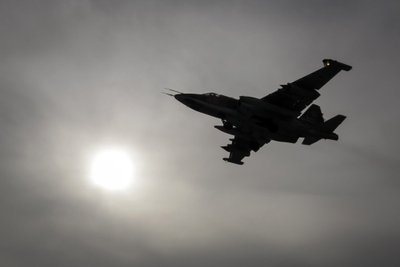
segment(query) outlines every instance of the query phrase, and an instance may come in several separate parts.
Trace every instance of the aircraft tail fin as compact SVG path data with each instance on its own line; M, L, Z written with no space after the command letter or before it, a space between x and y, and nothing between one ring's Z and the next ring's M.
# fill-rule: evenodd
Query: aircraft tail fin
M323 123L324 122L323 115L319 106L314 104L312 104L304 113L300 118L303 121L312 125L319 125Z
M346 118L346 116L342 115L336 115L336 116L328 120L322 125L320 129L325 132L330 133L332 133Z
M338 140L338 136L334 131L346 118L346 116L342 115L338 115L334 117L321 124L319 127L317 127L318 132L320 132L320 136L309 136L305 137L302 143L302 144L306 145L310 145L322 139L322 138L327 139L334 140Z

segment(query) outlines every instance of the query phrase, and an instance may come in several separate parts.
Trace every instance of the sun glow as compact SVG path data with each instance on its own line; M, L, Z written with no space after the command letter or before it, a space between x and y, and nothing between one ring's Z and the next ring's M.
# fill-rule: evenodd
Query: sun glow
M108 148L100 151L94 155L90 168L90 178L92 182L96 185L108 190L114 191L118 191L125 190L131 185L133 177L133 166L131 157L128 152L118 148Z

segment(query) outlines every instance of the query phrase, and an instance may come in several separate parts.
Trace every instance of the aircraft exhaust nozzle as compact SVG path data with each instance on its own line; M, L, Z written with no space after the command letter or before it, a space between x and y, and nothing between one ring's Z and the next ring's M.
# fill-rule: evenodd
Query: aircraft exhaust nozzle
M335 133L329 133L325 135L324 134L323 138L326 139L337 141L339 138L339 136Z

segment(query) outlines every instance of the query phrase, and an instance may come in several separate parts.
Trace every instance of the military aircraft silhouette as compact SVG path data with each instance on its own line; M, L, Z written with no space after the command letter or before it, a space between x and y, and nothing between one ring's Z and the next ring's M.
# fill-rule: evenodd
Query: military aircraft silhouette
M197 94L183 93L173 89L165 88L174 93L164 93L172 96L185 105L199 112L221 119L223 125L216 125L215 128L223 132L234 136L231 144L221 147L231 154L223 160L231 163L243 165L242 159L250 155L251 151L257 152L263 145L268 143L272 140L280 142L296 143L299 138L304 138L301 144L310 145L322 139L338 140L338 136L334 131L345 119L345 115L337 115L325 122L323 115L319 106L311 103L320 96L318 90L342 70L349 71L353 67L331 59L323 59L324 66L312 73L291 83L282 86L276 91L260 99L248 96L241 96L237 99L214 93ZM310 107L302 114L300 113L308 106Z

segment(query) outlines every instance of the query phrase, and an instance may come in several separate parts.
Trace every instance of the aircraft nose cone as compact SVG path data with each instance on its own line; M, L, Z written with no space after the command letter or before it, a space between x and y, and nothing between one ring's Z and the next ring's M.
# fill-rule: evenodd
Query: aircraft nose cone
M173 97L176 97L174 98L181 102L183 102L185 97L184 94L177 94Z
M187 105L192 102L193 95L192 94L188 94L180 93L182 94L177 94L174 96L176 100L177 99L180 102L186 105Z
M201 105L196 100L196 95L192 94L176 94L174 97L180 102L185 105L193 109L198 110Z

